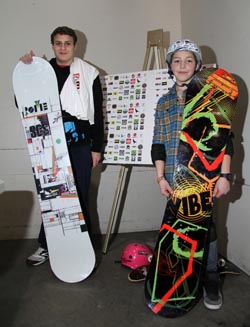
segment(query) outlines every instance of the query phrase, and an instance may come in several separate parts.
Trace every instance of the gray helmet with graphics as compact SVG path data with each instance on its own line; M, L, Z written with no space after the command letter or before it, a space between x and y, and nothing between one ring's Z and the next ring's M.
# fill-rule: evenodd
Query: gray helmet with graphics
M171 70L170 65L172 60L172 56L173 56L175 52L180 51L190 51L195 55L198 65L197 71L199 71L202 65L202 55L200 49L197 45L197 44L192 41L188 39L182 39L174 42L168 49L166 57L166 60L168 67L170 75L172 73Z

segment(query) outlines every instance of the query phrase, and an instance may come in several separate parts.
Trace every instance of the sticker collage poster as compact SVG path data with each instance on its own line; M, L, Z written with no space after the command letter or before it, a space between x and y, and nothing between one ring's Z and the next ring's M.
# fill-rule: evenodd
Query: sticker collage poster
M152 165L151 156L151 147L153 135L154 123L154 114L157 103L160 97L168 92L173 85L173 81L168 74L166 69L136 72L112 75L107 75L101 78L104 100L105 146L103 163L108 164Z

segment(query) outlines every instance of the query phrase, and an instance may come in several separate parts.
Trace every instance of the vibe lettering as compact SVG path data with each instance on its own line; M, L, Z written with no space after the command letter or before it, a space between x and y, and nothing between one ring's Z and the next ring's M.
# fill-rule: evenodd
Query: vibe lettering
M198 212L204 211L211 210L212 206L210 198L210 193L211 192L208 191L204 192L192 194L186 197L182 198L183 215L187 216L194 215L200 213Z

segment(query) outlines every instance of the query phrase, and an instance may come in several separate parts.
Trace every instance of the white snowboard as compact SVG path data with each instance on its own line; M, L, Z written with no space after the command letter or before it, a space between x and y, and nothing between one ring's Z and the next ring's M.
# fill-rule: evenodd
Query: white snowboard
M34 56L32 64L26 64L19 62L16 66L13 73L13 83L14 91L18 105L30 157L45 230L48 247L51 269L60 280L71 283L82 281L90 275L95 265L95 256L79 201L69 158L62 119L59 95L56 76L52 67L46 60Z

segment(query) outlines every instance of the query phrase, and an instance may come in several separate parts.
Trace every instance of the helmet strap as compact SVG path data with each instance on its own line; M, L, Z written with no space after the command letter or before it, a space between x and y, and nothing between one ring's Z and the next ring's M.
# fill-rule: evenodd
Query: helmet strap
M180 87L184 87L185 85L187 88L189 84L188 83L184 83L180 84L176 83L177 86Z

